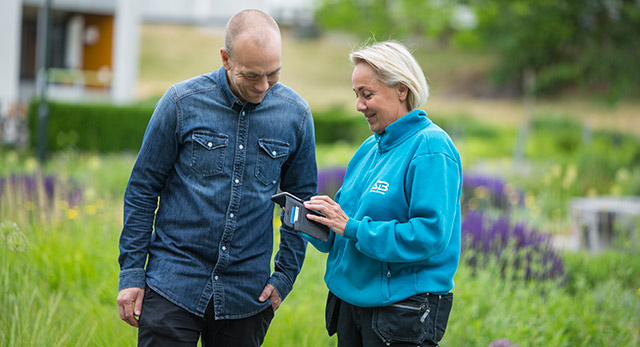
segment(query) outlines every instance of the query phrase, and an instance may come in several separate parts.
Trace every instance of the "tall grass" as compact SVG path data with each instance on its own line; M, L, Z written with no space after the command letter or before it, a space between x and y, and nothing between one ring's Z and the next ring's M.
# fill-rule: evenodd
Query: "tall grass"
M101 156L69 152L53 156L46 166L40 169L30 157L6 153L0 154L0 178L13 174L52 176L56 178L54 201L42 208L28 208L28 201L12 199L5 193L0 196L0 346L136 346L137 330L120 321L116 306L118 271L118 240L122 224L122 195L134 158L132 154ZM519 272L505 273L505 260L518 257L496 259L473 250L465 251L455 280L454 305L442 346L486 346L497 339L507 339L521 346L640 345L640 261L637 244L629 243L623 251L614 251L597 256L581 253L559 253L565 262L565 276L546 280L528 279ZM266 337L264 346L335 346L337 340L328 336L324 328L324 308L327 292L323 279L326 256L310 246L302 271L291 293L277 312ZM69 191L79 186L83 195L77 204L69 204ZM473 266L467 260L474 257L484 257ZM505 249L501 253L515 255L518 251ZM45 190L41 179L40 193ZM333 151L318 154L320 158ZM78 185L65 184L71 180Z
M0 344L4 346L135 346L136 330L119 319L115 303L117 291L117 243L120 225L114 211L120 209L119 203L112 201L106 204L104 215L83 215L74 220L65 220L57 226L29 225L16 228L3 224L0 251L0 311ZM575 274L570 286L556 281L530 281L512 280L501 276L502 267L495 261L480 269L474 269L463 262L456 276L455 300L443 346L485 346L494 340L505 338L524 346L551 345L555 346L606 345L632 346L640 343L638 328L640 321L640 297L633 288L619 278L601 277L594 281L591 273L588 282L583 275ZM277 312L265 341L264 346L336 346L336 339L328 337L324 328L324 305L327 292L323 280L325 256L310 247L305 264L292 292ZM621 265L637 272L639 260L630 253ZM11 233L21 233L27 245L10 247L9 239L16 236Z

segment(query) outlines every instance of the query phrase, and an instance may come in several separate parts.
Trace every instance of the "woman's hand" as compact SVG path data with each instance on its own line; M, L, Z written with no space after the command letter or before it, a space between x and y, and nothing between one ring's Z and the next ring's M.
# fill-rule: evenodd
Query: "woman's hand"
M305 208L318 211L324 214L326 217L319 216L312 214L306 214L308 219L325 225L341 236L343 236L346 225L349 219L341 208L339 204L326 195L321 195L317 196L313 196L310 200L304 202Z

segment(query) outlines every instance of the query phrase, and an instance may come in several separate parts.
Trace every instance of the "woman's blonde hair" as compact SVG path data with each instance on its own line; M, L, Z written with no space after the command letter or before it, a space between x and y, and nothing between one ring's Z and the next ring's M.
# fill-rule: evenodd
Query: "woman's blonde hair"
M349 57L352 63L355 65L362 62L369 64L379 77L381 82L390 87L394 87L399 84L403 84L408 88L407 103L409 110L413 110L419 107L426 102L429 94L429 90L427 82L422 69L413 56L404 45L396 41L385 41L371 44L351 53Z

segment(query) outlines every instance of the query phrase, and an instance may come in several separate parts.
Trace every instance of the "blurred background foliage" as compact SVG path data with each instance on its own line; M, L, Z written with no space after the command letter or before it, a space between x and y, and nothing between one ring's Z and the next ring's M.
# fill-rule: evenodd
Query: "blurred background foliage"
M441 45L455 45L463 48L495 51L500 61L495 65L491 75L493 81L503 88L522 85L524 71L531 70L537 75L536 91L543 95L553 95L564 90L577 87L604 94L611 103L622 97L639 96L640 89L640 42L636 37L640 29L640 5L635 0L584 0L566 1L544 0L537 1L523 0L455 0L433 1L409 0L322 0L316 14L319 23L327 28L345 30L364 38L372 36L379 40L394 38L429 37L435 39Z

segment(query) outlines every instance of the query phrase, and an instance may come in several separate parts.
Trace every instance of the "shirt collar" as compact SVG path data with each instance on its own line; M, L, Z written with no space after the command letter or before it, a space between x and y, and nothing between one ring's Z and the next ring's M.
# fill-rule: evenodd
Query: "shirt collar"
M227 102L227 104L230 108L234 108L238 105L243 106L243 104L233 93L230 88L227 77L225 67L221 66L218 70L214 72L218 83L222 88L224 96Z
M227 77L227 72L224 66L223 66L213 73L217 76L217 81L220 86L222 86L223 94L227 102L227 104L230 108L239 110L242 109L252 109L256 108L260 104L256 104L248 102L244 103L231 91ZM270 89L265 96L266 99L271 91Z
M382 134L374 134L381 152L388 150L412 136L417 132L429 126L432 122L423 110L415 109L387 126Z

